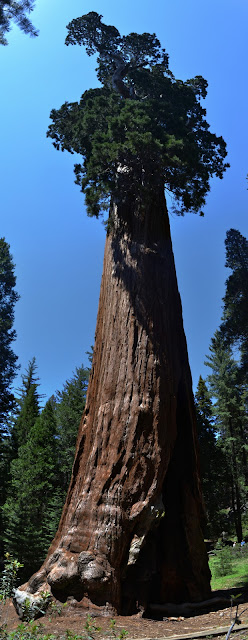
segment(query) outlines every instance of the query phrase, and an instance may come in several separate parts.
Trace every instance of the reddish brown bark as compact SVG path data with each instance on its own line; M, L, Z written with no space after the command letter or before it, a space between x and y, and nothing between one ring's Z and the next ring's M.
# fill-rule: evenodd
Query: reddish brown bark
M202 509L197 462L195 421L191 379L172 249L167 211L162 189L145 207L130 203L129 207L119 204L111 209L111 230L107 236L97 324L92 373L89 385L85 412L80 426L72 478L59 528L43 567L29 580L28 589L33 594L47 583L56 597L64 599L70 595L79 600L86 598L100 607L109 602L118 612L131 613L152 603L198 601L207 598L210 592L210 577L200 524Z

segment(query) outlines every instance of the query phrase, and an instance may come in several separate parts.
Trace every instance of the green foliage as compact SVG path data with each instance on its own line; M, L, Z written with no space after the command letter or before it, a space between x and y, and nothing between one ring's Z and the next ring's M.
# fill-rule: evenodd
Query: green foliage
M93 618L88 614L86 620L84 627L83 633L80 635L74 633L69 630L66 631L66 636L65 640L94 640L95 636L101 631L101 628L95 625ZM125 629L117 630L116 627L116 623L115 619L110 619L110 633L112 637L116 639L122 640L129 634Z
M248 474L248 395L247 391L248 357L247 325L248 303L248 241L236 230L232 229L227 232L225 243L226 247L226 265L231 271L226 283L223 318L219 329L211 340L210 351L206 364L212 369L208 379L209 390L200 377L196 398L196 409L203 481L203 491L208 512L211 535L220 534L221 529L231 533L235 530L238 541L243 539L243 528L247 522Z
M215 424L218 434L218 443L221 448L226 460L225 469L226 475L229 480L229 498L230 510L235 526L238 541L242 540L242 514L246 507L247 497L247 440L246 433L247 413L244 398L245 398L243 385L240 381L239 366L233 358L230 350L224 343L221 333L217 331L211 341L210 352L206 363L211 369L211 373L208 377L210 391L215 400L214 406Z
M14 588L16 586L17 574L20 569L23 565L19 561L15 559L7 552L5 555L6 561L5 559L4 567L0 581L0 601L5 603L7 598L12 597Z
M7 482L10 462L12 456L10 444L10 426L11 415L15 408L15 399L11 387L17 368L17 358L12 349L12 343L16 337L16 333L13 328L14 318L14 307L19 298L15 290L16 280L13 261L12 257L10 253L10 248L4 238L0 238L0 243L0 475L1 479L0 488L0 557L3 556L3 547L2 534L3 530L2 517L2 506L6 499Z
M0 630L0 640L55 640L56 636L52 634L44 634L42 625L38 623L30 622L32 623L20 623L15 630L9 633L5 629L5 632L2 628L2 636Z
M40 413L39 398L35 359L30 362L26 373L22 378L22 387L20 391L19 411L12 427L9 445L13 457L9 467L9 479L7 487L7 494L3 508L5 546L14 556L18 556L23 564L22 579L29 577L41 564L57 529L70 479L79 424L84 409L89 371L82 366L78 368L72 378L65 383L64 388L47 402L44 408Z
M6 547L11 554L18 557L26 566L24 571L30 567L28 559L30 540L36 524L35 512L36 500L36 489L34 485L35 474L39 461L34 450L34 432L35 424L39 417L40 406L39 405L38 382L36 375L36 364L34 358L29 364L26 372L22 377L22 387L20 391L19 410L11 432L12 461L10 466L6 500L3 507L4 529L4 538ZM32 557L32 548L36 552L36 545L32 543L30 553Z
M89 374L89 370L82 366L77 368L72 378L66 381L62 391L57 391L55 399L55 414L57 426L57 434L58 456L59 467L58 471L59 477L59 485L62 491L63 496L62 501L64 502L65 493L68 489L75 452L75 446L80 422L85 405Z
M5 34L10 31L12 21L17 24L19 28L27 34L33 36L37 36L38 34L37 30L33 26L26 14L31 12L34 7L34 0L21 0L17 1L11 0L0 0L0 44L4 45L8 44Z
M233 561L232 550L228 547L222 547L217 550L216 548L216 560L214 566L214 573L215 577L220 577L224 576L229 575L232 573L233 564L232 559Z
M0 436L3 429L9 412L12 408L14 399L13 394L10 389L10 387L16 373L17 366L16 365L17 357L14 353L11 347L13 341L16 337L16 333L13 328L14 318L14 307L20 296L15 292L16 278L14 272L14 266L12 257L10 254L10 247L2 237L0 240Z
M228 499L230 480L229 475L227 471L226 458L221 448L219 439L216 438L217 431L213 417L213 406L210 394L205 381L200 376L195 397L195 402L200 459L200 468L204 501L206 510L207 521L204 534L208 537L219 537L221 533L227 526L227 509L229 505Z
M86 640L93 640L94 638L95 633L99 632L101 629L100 627L96 626L92 617L88 614L86 618L86 622L85 623L84 628L86 632L85 636Z
M141 201L162 185L173 194L182 214L186 211L199 211L204 204L211 176L216 175L221 178L227 166L224 162L226 155L226 146L224 140L209 131L209 126L205 119L206 112L199 101L206 96L207 82L200 76L185 82L175 79L168 66L168 56L155 35L147 33L142 34L132 33L122 37L116 28L101 23L101 15L91 12L69 23L66 44L83 44L89 56L98 53L97 64L97 75L103 87L85 91L79 103L66 103L58 110L51 110L52 123L48 130L48 136L52 138L55 148L81 154L83 162L75 165L76 181L84 192L89 215L97 215L108 207L111 199L124 202L131 197Z
M67 602L63 603L59 603L56 601L51 600L49 604L48 612L49 616L49 621L61 615L63 611L68 605L68 603Z
M39 415L40 409L40 396L38 392L39 382L39 378L36 376L37 368L35 357L29 363L26 371L24 375L22 375L22 386L19 392L20 396L18 401L19 407L16 420L13 426L12 433L12 444L16 454L17 454L18 448L26 443L29 436L30 431Z
M96 626L92 617L88 614L83 629L82 634L78 634L68 629L65 634L65 636L61 636L50 634L44 634L43 628L44 628L42 624L31 621L21 623L13 632L8 632L4 627L0 627L0 640L62 640L87 640L94 640L101 629L100 627ZM116 620L110 620L110 635L117 640L122 640L127 637L128 633L125 629L116 630Z
M230 229L227 233L225 242L226 248L226 266L232 271L227 279L226 284L226 292L223 300L224 304L224 312L221 326L221 330L227 344L232 345L241 349L241 361L243 372L248 380L248 240L238 231L234 229Z
M36 419L27 436L26 442L18 450L18 457L11 463L11 480L8 498L4 506L4 516L6 525L5 532L5 540L8 548L13 552L18 552L20 559L25 565L23 573L27 576L38 567L43 560L52 538L50 527L50 509L52 508L56 483L56 422L52 405L49 400L40 416Z
M127 637L128 633L128 631L124 629L121 629L119 632L116 628L116 620L111 618L110 623L111 636L118 640L118 638L121 640L126 637Z
M128 635L128 631L124 629L120 629L122 630L119 632L118 638L121 640L127 637Z
M45 614L47 609L50 604L51 596L50 592L43 591L39 595L39 603L32 602L29 598L26 598L22 605L22 619L26 622L32 622L35 618Z
M210 556L209 561L210 569L212 574L212 578L211 585L212 589L228 589L232 588L241 589L247 589L248 556L247 551L243 551L243 547L242 550L239 544L235 548L230 550L231 564L231 572L224 575L217 577L215 568L219 563L219 558L221 551L217 550L216 554Z

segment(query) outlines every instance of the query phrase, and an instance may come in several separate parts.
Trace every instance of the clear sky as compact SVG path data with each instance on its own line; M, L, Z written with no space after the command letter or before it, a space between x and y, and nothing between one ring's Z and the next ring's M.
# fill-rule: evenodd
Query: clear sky
M170 68L178 78L187 79L199 74L205 77L210 85L206 101L207 117L213 132L224 137L228 146L230 167L222 181L216 179L212 181L203 219L190 213L183 218L171 217L171 228L180 293L182 298L184 322L194 386L200 375L207 376L204 361L212 335L219 325L226 276L224 242L226 231L232 227L248 237L248 195L246 177L248 170L247 79L248 41L247 37L248 9L247 0L139 0L116 1L112 0L36 0L36 7L31 16L33 24L41 31L39 37L30 39L15 27L9 35L9 46L0 48L1 88L0 116L1 172L1 235L9 242L16 266L17 288L21 298L16 307L16 323L17 339L14 345L23 372L32 356L36 356L42 392L48 396L56 391L82 362L88 364L85 354L94 340L105 236L102 222L87 218L82 194L74 182L73 167L76 157L55 150L46 135L51 108L58 108L66 101L77 101L85 89L96 86L94 58L88 58L82 47L65 47L66 26L70 20L92 10L102 13L104 22L115 25L123 35L131 31L155 32L170 55Z

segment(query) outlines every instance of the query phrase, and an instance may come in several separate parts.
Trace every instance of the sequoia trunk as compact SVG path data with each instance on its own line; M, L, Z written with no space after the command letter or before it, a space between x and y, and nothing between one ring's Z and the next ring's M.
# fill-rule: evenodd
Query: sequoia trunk
M56 598L64 599L70 595L82 602L103 606L109 603L117 612L132 613L153 603L195 601L207 598L210 592L210 575L201 529L202 506L198 472L195 421L192 386L171 242L168 217L163 189L144 205L134 202L113 204L110 216L110 229L107 236L92 369L84 415L80 426L71 482L58 531L41 570L31 578L26 587L31 594L49 586Z

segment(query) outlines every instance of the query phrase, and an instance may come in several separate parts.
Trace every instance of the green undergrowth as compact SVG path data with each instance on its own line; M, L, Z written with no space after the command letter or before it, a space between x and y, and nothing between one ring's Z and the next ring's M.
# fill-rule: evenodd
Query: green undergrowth
M210 556L209 563L212 575L211 586L213 590L236 588L241 589L248 589L248 544L244 547L236 546L235 548L225 547L219 549L215 551L215 555Z
M41 623L37 623L33 621L20 623L14 631L7 631L6 626L4 625L0 626L0 640L97 640L101 628L95 625L94 619L89 614L82 629L82 633L78 634L68 629L63 635L44 632L44 625ZM110 619L109 630L106 634L107 640L123 640L127 637L128 633L125 629L116 629L116 620Z

